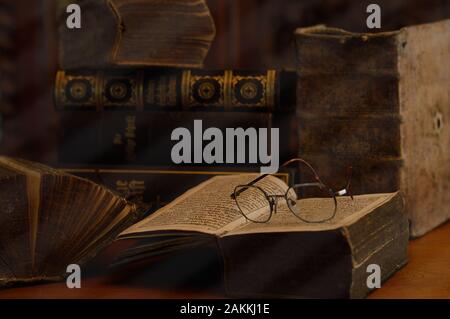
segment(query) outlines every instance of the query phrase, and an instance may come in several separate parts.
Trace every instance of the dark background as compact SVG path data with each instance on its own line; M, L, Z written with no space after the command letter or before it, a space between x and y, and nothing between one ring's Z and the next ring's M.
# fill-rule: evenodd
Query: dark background
M216 24L217 36L205 63L205 67L214 69L221 68L294 68L295 64L292 45L293 33L296 28L318 24L322 24L359 32L372 32L366 28L366 6L373 1L382 7L382 31L394 30L404 26L450 18L450 0L384 0L372 1L350 0L207 0ZM57 63L57 44L55 20L55 0L0 0L0 85L2 93L0 97L0 154L18 156L48 163L55 162L55 148L57 137L57 119L52 106L52 85Z
M450 0L298 0L206 0L215 19L217 31L217 37L206 62L207 67L235 68L240 67L245 68L294 67L295 61L292 48L292 43L294 30L299 27L306 27L318 24L341 28L354 32L374 32L366 27L366 9L369 4L374 3L380 5L382 12L382 29L375 32L395 30L405 26L435 21L450 18Z
M357 32L373 32L366 27L366 8L369 3L378 3L382 9L382 29L377 31L390 31L406 26L450 18L450 0L380 0L376 1L346 0L207 0L216 24L217 34L216 39L205 62L205 67L210 69L233 68L259 69L274 68L295 69L295 60L292 40L295 28L321 24ZM16 156L50 164L55 162L58 136L58 119L53 107L52 96L53 79L57 68L57 44L55 15L55 4L57 0L0 0L0 86L1 90L0 103L0 155ZM186 258L196 259L193 252L185 252L186 256L177 256L181 261L157 264L141 274L137 273L136 281L141 285L143 278L150 281L166 280L165 271L174 265L183 264L183 272L177 275L199 282L198 275L203 275L211 269L187 268ZM153 271L153 278L147 275ZM175 271L180 272L179 266Z

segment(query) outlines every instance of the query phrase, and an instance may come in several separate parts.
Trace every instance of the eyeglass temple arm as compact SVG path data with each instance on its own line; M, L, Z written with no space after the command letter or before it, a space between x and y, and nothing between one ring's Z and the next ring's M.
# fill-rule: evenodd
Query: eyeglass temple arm
M284 167L290 164L290 163L298 161L303 163L311 169L315 178L319 182L313 183L308 183L298 184L295 186L315 186L324 187L325 185L320 178L314 169L309 163L304 160L300 158L296 158L288 161L282 164L281 167ZM349 166L347 170L347 183L345 188L333 193L337 196L341 196L349 194L350 185L351 181L352 173L352 166ZM246 186L251 186L269 175L270 174L263 174L257 178L247 184ZM244 187L233 193L229 196L234 199L239 195L248 189ZM354 199L352 194L350 194L351 199Z
M337 196L343 196L347 194L349 194L352 200L354 199L352 194L350 192L350 187L352 172L352 167L350 166L347 171L347 182L345 188L342 189L336 192L333 191L334 195ZM305 183L293 185L300 187L317 186L321 188L326 187L319 179L319 182L315 183Z
M293 185L293 187L302 187L317 186L322 188L324 185L321 183L316 182L313 182L309 183L302 183Z
M281 167L285 167L294 162L299 162L303 163L308 167L311 169L315 178L319 183L314 183L315 185L320 184L324 185L318 176L316 172L312 166L307 162L304 160L300 158L296 158L289 160L281 165ZM251 186L255 184L257 182L268 176L270 174L263 174L254 180L248 183L246 186ZM239 195L248 189L249 188L242 188L236 192L233 193L229 196L233 199L234 199Z
M264 174L260 176L253 180L244 186L251 186L255 184L256 183L269 175L270 174ZM244 187L235 192L230 195L232 199L234 199L243 192L247 190L249 188L244 188Z
M316 186L322 189L327 187L324 184L320 183L302 183L300 184L296 184L292 187L307 187ZM330 191L336 196L342 196L348 193L347 188L345 188L339 191L335 192L331 190Z
M347 170L347 182L345 188L342 189L336 192L335 193L336 196L342 196L347 194L351 197L352 201L354 198L352 194L350 192L350 188L352 173L352 166L349 166Z

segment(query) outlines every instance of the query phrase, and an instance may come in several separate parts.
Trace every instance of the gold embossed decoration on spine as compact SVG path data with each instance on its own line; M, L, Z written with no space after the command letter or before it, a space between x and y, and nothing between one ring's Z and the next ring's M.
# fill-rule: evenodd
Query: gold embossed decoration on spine
M272 111L274 107L275 98L274 94L274 90L276 78L276 70L270 70L265 74L243 74L235 75L232 80L232 87L233 95L232 104L234 108L252 108L265 109Z
M275 70L257 71L235 70L208 70L136 69L93 70L59 71L56 76L55 97L56 108L60 110L121 111L177 111L181 110L204 111L211 111L272 112L292 109L295 104L295 84L290 80L296 76L294 72L280 72ZM283 89L283 94L278 93Z
M144 72L142 71L138 71L137 74L137 89L136 87L137 93L137 111L143 111L144 109Z
M171 75L169 76L168 91L168 97L167 104L171 107L176 107L177 105L177 80L178 76L176 75Z
M63 92L64 86L63 81L65 77L65 71L58 71L56 75L55 83L54 96L55 105L57 106L60 105L64 105L65 104L63 100Z
M217 73L205 74L205 72L193 72L190 78L189 90L185 84L182 87L188 90L189 98L189 103L187 108L200 108L213 107L217 109L222 108L226 110L253 110L258 109L262 110L266 109L272 111L275 106L275 89L277 78L277 72L274 70L270 70L263 74L258 72L244 72L227 70L222 73Z
M95 106L96 110L99 111L103 110L103 101L102 97L103 97L102 91L103 83L103 79L104 75L102 71L98 71L100 72L97 72L96 80L94 83L94 87L95 103L96 101Z
M97 83L100 77L97 73L86 75L79 73L75 73L68 74L64 71L59 71L56 76L55 95L56 108L63 110L69 110L73 109L82 110L96 110L97 105L101 104L96 98Z
M225 77L223 73L217 72L213 72L207 73L199 71L190 72L189 84L186 89L187 90L186 95L188 98L187 104L182 105L187 109L216 110L222 108L225 102Z
M122 71L120 72L111 72L105 73L103 81L105 84L101 85L102 91L102 98L104 99L103 106L105 109L122 110L131 111L136 110L138 106L138 102L140 99L138 95L138 87L143 85L138 84L138 75L139 71L132 71L126 72Z
M191 71L189 70L185 70L187 71L183 71L182 76L181 95L182 93L182 106L183 110L188 108L190 103L191 81Z
M224 75L223 96L224 94L224 105L225 109L228 109L232 107L232 94L233 92L232 87L233 71L227 70Z
M277 75L275 70L270 70L267 72L266 93L266 103L265 103L269 111L272 111L275 107L275 95L276 79L276 75Z
M177 100L178 96L177 87L179 77L183 77L183 73L168 73L160 74L149 71L146 74L144 71L143 88L143 94L145 97L144 106L144 110L169 110L178 107Z

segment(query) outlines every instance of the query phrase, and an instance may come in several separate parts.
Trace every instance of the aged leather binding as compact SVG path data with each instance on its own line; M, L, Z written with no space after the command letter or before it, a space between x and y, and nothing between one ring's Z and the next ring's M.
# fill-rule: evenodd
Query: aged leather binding
M407 247L409 236L408 225L402 198L399 193L361 195L353 197L339 197L337 216L330 221L320 224L305 223L296 218L280 200L277 211L268 223L255 223L247 221L239 212L235 202L230 196L235 186L249 182L256 175L240 175L215 177L190 190L150 216L119 234L119 240L140 239L139 243L123 252L114 265L128 266L145 261L146 265L174 252L194 247L215 246L223 261L225 287L230 296L251 297L357 298L365 297L370 290L367 284L367 265L376 264L381 267L381 280L384 281L407 262ZM324 211L326 198L300 199L297 203L306 214L315 214L319 220ZM289 187L274 176L256 184L275 193L284 193ZM253 218L261 217L269 207L255 199Z
M275 70L257 71L219 70L165 69L152 68L148 69L95 70L59 71L56 76L55 95L55 105L58 110L109 111L119 110L140 111L252 111L270 112L292 110L295 106L295 96L296 76L295 72L279 71Z
M191 67L201 67L215 35L215 28L212 18L204 0L78 0L69 2L65 1L59 1L60 8L58 16L59 22L60 52L60 67L64 69L93 68L127 65ZM66 25L67 14L66 7L70 3L80 4L82 12L82 24L80 29L69 29Z
M241 113L229 112L96 112L65 111L59 112L58 157L58 165L67 166L99 165L142 166L148 167L153 166L174 167L179 166L172 161L171 150L177 142L171 140L172 131L180 126L194 132L194 120L202 120L203 129L211 127L219 128L223 132L228 128L269 128L276 125L280 130L280 161L289 159L295 154L289 142L291 131L289 124L293 118L286 118L284 113L279 116L265 112L245 112ZM242 164L249 167L255 166L255 164ZM221 164L211 164L210 168Z
M344 177L345 167L352 165L354 173L352 187L354 193L389 192L400 189L405 195L407 212L411 221L411 236L420 236L448 219L450 215L450 129L448 122L450 114L450 20L437 23L408 27L395 32L372 34L357 34L321 26L296 30L298 70L297 98L299 129L299 154L317 167L324 179L332 185L338 184Z
M24 283L59 280L65 277L67 266L71 264L81 265L88 261L115 238L119 233L132 224L142 215L141 209L114 194L106 188L88 181L39 164L12 158L0 157L0 286Z
M213 71L162 69L142 69L63 71L57 73L55 91L55 102L60 120L59 147L59 165L134 165L155 166L174 166L170 156L172 147L171 134L174 129L181 127L192 129L195 120L203 120L203 127L217 127L223 131L227 128L280 128L280 160L287 160L294 156L297 150L291 138L295 119L292 115L295 105L296 74L291 72L271 70L260 72L223 70Z

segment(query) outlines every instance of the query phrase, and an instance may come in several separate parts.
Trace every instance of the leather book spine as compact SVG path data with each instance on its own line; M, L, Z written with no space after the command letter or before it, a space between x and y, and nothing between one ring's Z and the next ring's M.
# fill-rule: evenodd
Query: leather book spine
M450 88L448 84L450 71L450 52L449 48L450 20L404 28L399 31L375 34L358 34L321 26L296 30L298 73L297 99L299 128L299 153L317 167L319 172L324 172L323 179L333 185L344 184L346 166L353 165L356 182L351 185L354 193L388 192L400 189L405 195L406 207L411 223L411 235L416 238L449 219L450 198L447 194L450 187L450 151L450 127L446 124L450 108Z
M231 297L297 298L365 298L371 289L367 285L367 265L376 264L382 268L381 281L382 283L408 262L407 251L409 239L408 220L404 210L403 197L398 193L393 193L388 201L378 206L366 206L371 211L353 219L347 217L347 222L334 229L306 230L283 232L256 232L228 234L217 239L219 251L223 259L224 285L226 291ZM292 254L293 248L297 253Z
M230 112L145 112L141 113L131 112L59 112L59 119L57 155L57 162L62 165L110 165L133 166L164 166L177 167L171 156L172 149L179 141L172 141L171 136L174 130L181 127L188 129L191 134L191 146L196 130L202 137L205 130L212 127L217 128L222 132L223 138L222 142L225 150L226 144L226 128L241 128L245 130L249 128L261 128L269 130L273 124L273 113L249 112L238 113ZM286 141L282 140L280 144L280 163L292 157L292 151ZM227 158L222 158L223 163L218 162L210 164L211 168L218 166L234 166L238 162L236 157L233 162L226 162ZM280 127L280 139L288 134L290 128L287 122L285 127ZM259 161L255 163L248 163L250 155L246 154L246 162L248 167L264 165ZM192 155L190 161L183 164L194 166L203 164L196 163ZM201 120L202 132L198 132L199 129L196 120ZM202 141L203 148L209 141ZM268 134L268 144L272 143Z
M304 157L315 167L323 180L336 190L345 186L347 168L353 166L351 193L356 194L396 191L400 186L400 171L403 164L401 149L401 116L399 112L397 58L397 43L395 37L363 37L340 30L321 27L298 29L296 35L298 70L297 101L298 107L297 117L299 124L299 156Z
M107 70L59 71L56 76L55 95L55 106L59 110L106 111L239 111L271 112L295 109L295 96L296 76L295 72L271 70L259 71L250 71L228 70L209 71L190 69L179 70L175 69L110 69Z

